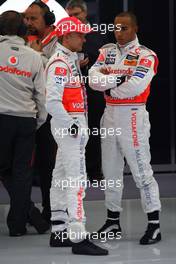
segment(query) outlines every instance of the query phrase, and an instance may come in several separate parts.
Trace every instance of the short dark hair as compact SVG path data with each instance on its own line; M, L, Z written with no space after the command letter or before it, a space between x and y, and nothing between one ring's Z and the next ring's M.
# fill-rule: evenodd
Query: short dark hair
M41 10L44 20L46 25L49 26L53 24L54 24L56 19L53 11L50 11L50 10L49 6L44 3L44 2L40 0L36 0L30 4L29 7L31 7L35 5L39 7Z
M34 5L36 5L40 7L43 12L43 14L47 14L45 13L50 12L50 10L49 6L44 3L44 2L40 0L36 0L32 2L29 6L30 7Z
M87 12L87 5L84 1L80 0L71 0L67 2L65 9L71 9L77 7L78 7L83 11Z
M117 14L115 18L120 17L129 17L136 27L138 24L136 15L132 12L130 11L125 11L127 12L122 12L118 14Z
M24 18L23 14L17 12L13 10L3 12L0 16L0 35L11 35L9 36L15 35L20 36L20 37L25 35L27 29L24 23Z

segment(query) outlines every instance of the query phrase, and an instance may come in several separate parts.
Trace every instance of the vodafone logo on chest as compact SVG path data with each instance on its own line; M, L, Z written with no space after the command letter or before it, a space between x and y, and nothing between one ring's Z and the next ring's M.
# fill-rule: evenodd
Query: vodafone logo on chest
M144 67L150 68L152 64L152 61L146 58L142 58L139 63L139 65L146 66Z
M11 65L15 66L18 65L19 61L19 59L15 56L10 56L8 59L8 63Z

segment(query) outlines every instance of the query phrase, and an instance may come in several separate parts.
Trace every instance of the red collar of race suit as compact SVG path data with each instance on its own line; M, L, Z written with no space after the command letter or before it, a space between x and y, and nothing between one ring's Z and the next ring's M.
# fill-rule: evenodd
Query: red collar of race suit
M52 29L54 30L50 32L42 41L42 45L43 47L45 46L53 40L56 36L55 28ZM31 42L35 40L39 39L37 35L29 35L27 38L29 43L30 42Z

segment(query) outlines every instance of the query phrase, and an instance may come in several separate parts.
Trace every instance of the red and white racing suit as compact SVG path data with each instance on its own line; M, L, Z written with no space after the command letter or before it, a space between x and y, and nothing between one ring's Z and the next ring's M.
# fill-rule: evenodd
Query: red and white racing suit
M61 231L67 228L73 232L85 232L85 218L83 206L83 199L85 195L85 184L86 179L85 158L85 148L88 139L87 130L87 123L85 113L84 87L80 80L80 71L77 62L78 57L76 53L69 50L60 44L58 44L57 53L51 57L46 67L47 88L46 107L49 113L52 117L51 122L51 130L58 147L55 167L53 174L52 185L50 191L52 222L52 232ZM68 129L75 123L79 128L79 134L75 137L70 135Z
M152 51L145 47L140 45L137 38L125 46L121 47L117 44L107 44L100 49L100 54L96 62L89 71L89 78L90 85L94 90L105 91L106 107L104 114L101 121L101 127L106 129L107 137L102 139L102 163L104 176L107 181L107 188L105 192L106 198L106 205L109 210L114 211L122 211L121 203L123 186L123 180L124 158L125 157L129 166L137 186L140 190L142 204L144 212L148 213L157 210L161 210L158 185L153 176L153 171L150 164L150 149L149 145L150 127L149 117L145 107L150 90L150 83L157 70L158 60L156 54ZM106 67L110 73L105 75L100 72L101 67ZM117 179L121 181L121 186L117 187L112 184L112 180L116 181ZM120 129L122 134L117 135L116 131ZM111 179L111 184L108 183Z

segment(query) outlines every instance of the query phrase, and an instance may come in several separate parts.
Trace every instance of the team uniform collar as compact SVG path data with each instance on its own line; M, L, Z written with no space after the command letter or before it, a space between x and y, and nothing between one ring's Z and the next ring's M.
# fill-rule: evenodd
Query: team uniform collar
M132 41L128 43L125 45L121 45L117 43L118 48L120 49L121 53L127 53L131 50L137 45L139 44L138 38L136 35L136 38Z
M52 32L49 32L47 36L45 36L42 40L42 45L45 46L51 42L52 40L56 38L55 31L54 33L55 27L56 26L53 26L53 30L50 31Z
M76 52L73 52L65 47L59 43L58 44L58 49L61 49L66 55L75 59L76 61L78 58L78 56Z

